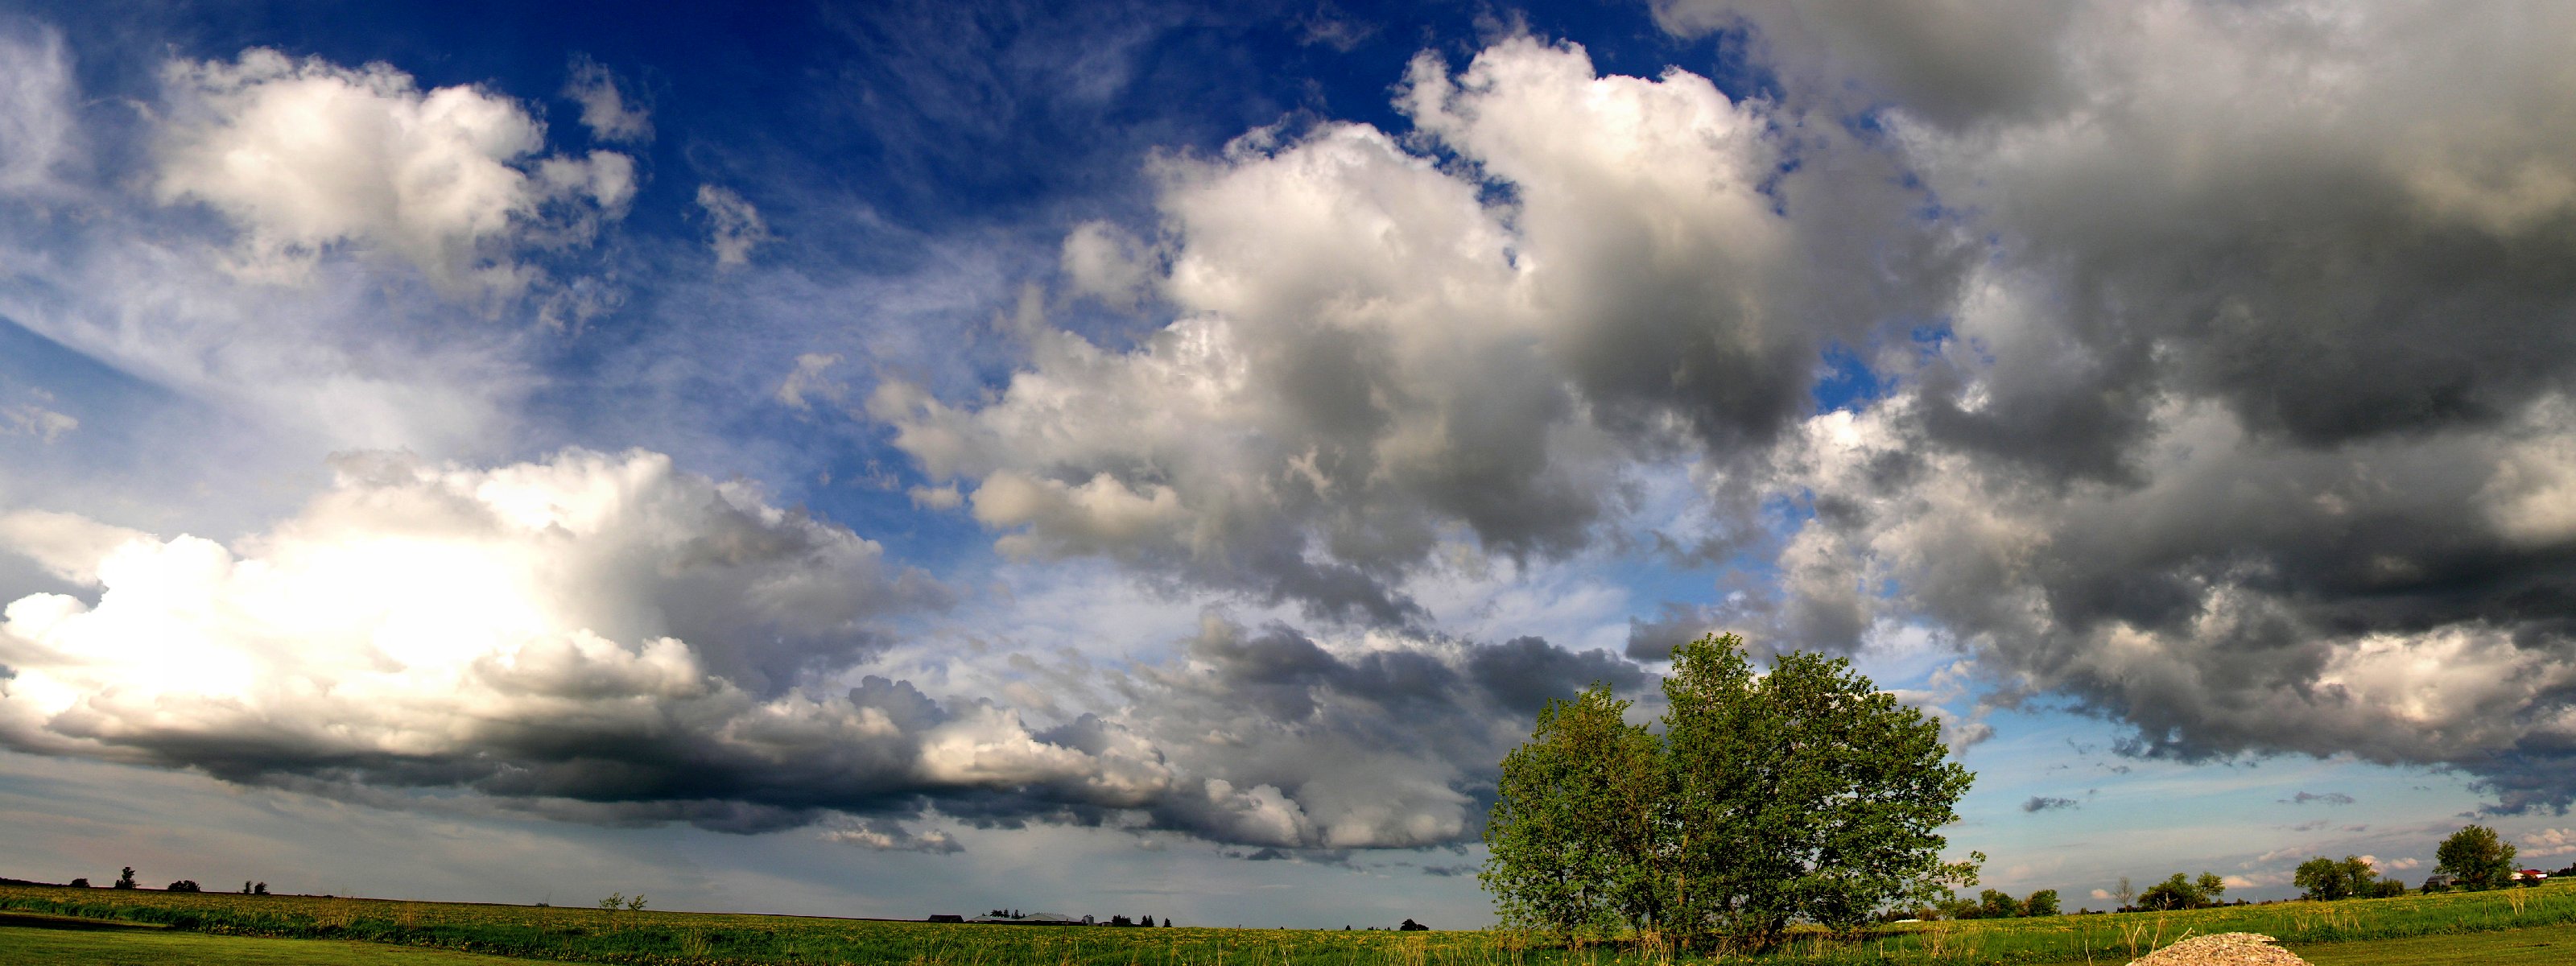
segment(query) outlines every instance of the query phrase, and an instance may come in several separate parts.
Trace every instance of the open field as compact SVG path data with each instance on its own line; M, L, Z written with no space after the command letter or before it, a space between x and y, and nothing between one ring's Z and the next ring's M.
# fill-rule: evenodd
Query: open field
M17 966L187 966L193 964L232 966L505 966L525 960L343 940L281 939L210 935L142 925L104 924L92 920L48 921L38 917L0 914L0 961Z
M1555 948L1500 931L1413 933L1182 928L1128 929L951 925L775 916L533 907L288 896L259 896L0 886L0 909L166 925L208 934L358 941L567 961L651 964L895 963L916 966L1292 966L1610 966L1665 962L1623 947ZM1762 956L1718 955L1708 960L1789 964L1956 964L2117 963L2191 935L2241 931L2272 935L2324 964L2395 962L2343 954L2376 950L2381 943L2339 947L2356 941L2487 933L2474 944L2448 938L2429 945L2436 949L2494 945L2503 953L2533 928L2576 926L2576 884L2525 890L2147 913L1898 925L1849 940L1808 933Z
M2293 947L2296 952L2318 966L2535 966L2576 962L2576 923L2486 933Z

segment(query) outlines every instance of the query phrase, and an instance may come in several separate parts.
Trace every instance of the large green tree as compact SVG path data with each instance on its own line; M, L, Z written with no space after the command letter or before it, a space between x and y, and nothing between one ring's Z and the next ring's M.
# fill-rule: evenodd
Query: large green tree
M1482 877L1506 922L1576 936L1617 922L1641 937L1696 943L1718 935L1768 946L1795 920L1849 928L1884 906L1935 899L1953 885L1975 885L1975 862L1945 863L1941 834L1974 775L1949 760L1935 720L1883 693L1841 659L1801 653L1780 655L1767 673L1756 673L1739 637L1708 637L1676 649L1660 734L1623 722L1627 706L1600 686L1542 711L1532 741L1508 755L1486 839L1494 851Z
M2503 842L2493 829L2480 825L2469 825L2449 836L2437 848L2437 871L2452 875L2462 887L2470 889L2498 888L2510 884L2517 850L2511 844Z

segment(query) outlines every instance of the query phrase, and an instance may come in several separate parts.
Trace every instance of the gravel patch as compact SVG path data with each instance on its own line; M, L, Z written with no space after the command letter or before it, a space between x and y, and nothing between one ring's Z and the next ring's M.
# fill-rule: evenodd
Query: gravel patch
M2307 966L2307 961L2289 951L2272 945L2274 938L2267 935L2237 932L2208 935L2184 940L2133 961L2129 966Z

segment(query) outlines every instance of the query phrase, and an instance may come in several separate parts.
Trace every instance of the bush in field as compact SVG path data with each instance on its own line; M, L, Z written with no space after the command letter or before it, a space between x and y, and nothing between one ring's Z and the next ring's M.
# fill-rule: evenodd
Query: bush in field
M192 880L176 880L168 886L165 891L172 892L197 893L202 891L198 883Z
M80 888L84 889L91 888L89 880L84 877L72 879L67 885L71 888Z
M2060 914L2058 891L2051 889L2036 890L2023 903L2023 915L2031 917L2039 917L2056 916Z
M2517 849L2513 845L2503 842L2493 829L2479 825L2469 825L2454 833L2441 843L2437 850L2437 871L2453 875L2460 887L2473 890L2499 888L2510 884Z

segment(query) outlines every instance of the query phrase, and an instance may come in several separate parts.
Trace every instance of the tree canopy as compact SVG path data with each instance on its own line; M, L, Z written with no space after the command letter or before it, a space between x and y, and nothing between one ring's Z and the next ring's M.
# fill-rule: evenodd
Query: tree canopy
M1573 941L1628 929L1639 938L1695 944L1720 935L1767 946L1795 920L1849 928L1887 905L1929 900L1974 883L1979 853L1966 862L1945 863L1941 834L1974 775L1948 759L1937 722L1882 692L1840 658L1793 652L1775 658L1768 673L1757 674L1738 636L1711 636L1675 649L1673 674L1662 683L1667 709L1654 730L1625 721L1630 706L1603 684L1541 710L1530 742L1507 754L1485 838L1493 853L1480 876L1506 924L1548 930Z
M2292 882L2303 890L2303 898L2324 901L2379 894L2377 873L2368 862L2358 856L2349 855L2340 861L2318 856L2298 865Z
M2469 825L2450 835L2437 848L2437 871L2452 875L2461 887L2471 889L2497 888L2510 884L2517 850L2514 846L2503 841L2493 829L2482 825Z

